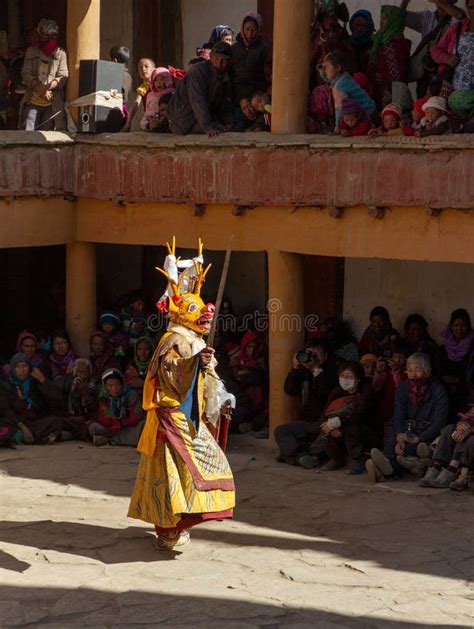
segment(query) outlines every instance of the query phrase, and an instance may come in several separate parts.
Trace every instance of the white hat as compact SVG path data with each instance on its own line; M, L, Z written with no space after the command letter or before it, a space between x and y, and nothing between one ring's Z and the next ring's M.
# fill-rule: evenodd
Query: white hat
M429 98L427 102L422 106L422 110L425 111L429 108L434 108L446 112L447 108L446 98L438 96L434 96Z

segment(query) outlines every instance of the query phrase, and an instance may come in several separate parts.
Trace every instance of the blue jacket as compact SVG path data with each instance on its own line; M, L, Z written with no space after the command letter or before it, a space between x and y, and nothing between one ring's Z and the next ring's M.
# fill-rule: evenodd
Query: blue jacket
M339 128L339 123L342 116L342 101L347 98L352 100L359 104L366 112L369 117L376 112L376 106L375 102L367 93L353 78L349 72L344 72L331 81L331 89L334 100L336 117L336 132Z
M402 383L398 388L395 395L394 426L395 434L407 432L408 427L408 423L411 422L411 432L419 437L420 441L429 443L435 439L440 433L442 429L447 423L449 412L449 401L444 385L431 378L426 392L424 401L420 406L416 407L409 399L409 381Z

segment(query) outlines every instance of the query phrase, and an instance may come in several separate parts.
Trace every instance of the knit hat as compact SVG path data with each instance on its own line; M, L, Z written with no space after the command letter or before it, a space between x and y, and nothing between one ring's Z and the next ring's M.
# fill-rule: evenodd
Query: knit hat
M20 363L27 363L31 368L31 364L30 359L25 353L19 352L15 354L14 355L10 361L10 368L11 372L14 372L15 367Z
M374 354L367 354L363 356L362 356L359 362L363 366L364 366L371 363L376 363L378 359L376 355Z
M432 108L440 110L446 113L447 109L447 105L445 97L435 96L431 96L422 107L422 109L425 113L428 108Z
M342 115L360 113L364 110L363 109L358 103L351 99L347 98L345 98L342 102Z
M232 46L226 42L222 41L218 41L213 47L211 51L211 55L220 55L225 57L231 60L233 55Z
M401 108L397 105L393 103L391 103L384 108L382 112L382 118L387 115L390 115L396 118L400 121L402 117L402 112Z
M52 38L58 36L58 30L59 32L58 24L53 20L42 18L39 23L38 22L37 31L40 36Z
M414 110L420 114L421 116L423 113L423 107L425 104L429 99L428 97L424 97L419 99L414 102Z
M112 324L117 327L120 325L120 319L118 315L114 312L112 311L106 311L100 316L99 320L99 324L102 325L106 323Z
M106 382L111 378L120 380L123 385L124 381L124 377L122 373L119 369L113 368L112 368L105 371L102 376L102 383L105 387Z

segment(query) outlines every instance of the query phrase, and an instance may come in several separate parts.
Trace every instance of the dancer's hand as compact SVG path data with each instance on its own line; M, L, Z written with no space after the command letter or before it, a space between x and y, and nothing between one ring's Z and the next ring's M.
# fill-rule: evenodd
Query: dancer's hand
M211 363L213 355L215 350L213 348L209 347L205 347L199 354L200 358L200 364L203 366L207 366Z

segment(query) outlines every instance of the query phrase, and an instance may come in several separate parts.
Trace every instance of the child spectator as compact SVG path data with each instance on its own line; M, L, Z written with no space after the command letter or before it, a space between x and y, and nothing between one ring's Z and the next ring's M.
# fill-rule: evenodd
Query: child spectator
M140 125L143 130L152 131L156 130L160 124L159 115L159 105L161 97L166 94L170 94L174 93L173 85L174 85L172 76L168 69L163 67L160 67L153 70L150 80L150 91L147 97L145 113L141 121Z
M123 95L124 111L127 115L130 95L132 91L132 78L127 66L130 59L130 52L128 48L124 46L115 46L110 49L109 57L112 62L123 64L124 67L123 72L123 86L122 91Z
M356 102L366 113L368 117L375 119L377 114L375 102L368 96L367 92L360 87L349 73L345 69L344 56L340 53L330 53L324 58L323 69L324 77L330 82L331 90L335 107L335 130L338 131L340 121L342 117L342 103L344 99L348 98Z
M234 43L234 31L230 26L226 25L216 25L212 31L209 40L207 44L210 50L218 41L223 41L231 45Z
M235 122L232 130L235 132L242 132L247 130L253 126L256 120L257 116L255 111L251 105L248 97L242 97L239 102L239 107L236 107L234 111L234 116Z
M369 136L373 137L382 136L415 136L415 130L411 127L406 126L402 124L402 109L397 105L393 103L385 107L382 112L382 126L377 129L373 129L369 132Z
M168 107L169 103L173 94L174 90L164 94L160 97L158 107L158 115L156 118L157 123L153 131L157 133L172 133L169 126Z
M233 52L232 78L234 103L238 103L242 97L248 97L255 91L266 91L269 82L271 50L267 43L262 40L262 30L263 20L259 14L250 12L244 17L240 31L232 48Z
M155 68L155 64L153 60L147 58L139 59L138 66L138 72L142 82L136 90L136 96L133 104L128 114L127 122L121 131L125 132L129 132L134 118L141 104L143 104L144 111L146 109L146 105L147 97L150 91L150 81L152 73Z
M74 361L76 360L76 355L71 345L71 342L68 333L64 330L56 330L52 335L52 352L49 358L50 364L51 378L54 379L65 376L72 371Z
M451 128L449 120L446 114L447 110L445 98L438 96L432 96L422 107L425 115L420 124L420 128L417 132L417 136L424 137L434 135L445 135L451 133Z
M415 130L419 130L421 125L421 121L424 117L423 105L429 100L427 96L416 100L413 105L412 112L412 119L413 121L412 126Z
M130 346L134 346L139 338L145 334L147 329L147 316L145 312L145 303L143 299L140 295L136 294L131 298L130 305L122 309L121 313L122 329L126 336Z
M137 446L144 424L141 397L137 392L124 383L123 374L117 369L110 369L103 374L101 391L99 398L99 410L98 421L90 424L89 432L93 439L94 446L102 446L108 444L114 445L131 446Z
M342 116L339 123L339 134L344 137L349 137L366 136L373 126L364 109L356 102L350 99L344 99L342 103Z
M141 390L143 389L144 382L148 368L154 349L152 340L145 336L138 339L134 349L134 357L127 366L125 373L125 382L134 389Z
M268 94L264 92L256 92L250 96L250 104L253 110L258 114L260 114L257 118L254 128L259 127L259 130L271 131L271 118L272 110L270 102L270 98Z
M99 318L99 329L107 336L107 340L112 344L115 350L115 355L118 356L123 357L128 347L128 340L125 334L120 331L121 319L114 311L104 311Z

